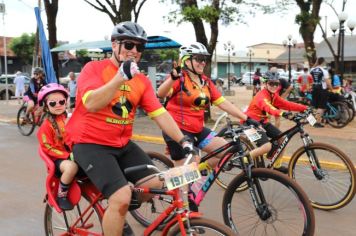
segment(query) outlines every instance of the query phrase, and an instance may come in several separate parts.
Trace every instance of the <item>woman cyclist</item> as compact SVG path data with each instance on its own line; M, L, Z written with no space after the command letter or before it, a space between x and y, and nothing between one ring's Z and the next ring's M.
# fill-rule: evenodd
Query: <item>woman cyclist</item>
M166 108L176 122L183 133L191 138L194 142L194 146L208 153L227 143L227 141L220 137L215 137L216 133L204 126L204 112L211 103L233 116L243 120L249 125L259 125L259 123L249 117L222 96L210 78L203 74L209 54L205 46L197 41L180 48L180 66L175 67L162 85L158 88L157 95L162 98L169 96ZM185 161L182 157L183 150L179 144L170 138L167 134L163 132L163 136L169 150L172 159L176 165L181 165ZM251 151L250 155L253 157L269 151L271 146L267 143L259 148ZM214 167L219 160L215 157L208 160L210 166Z

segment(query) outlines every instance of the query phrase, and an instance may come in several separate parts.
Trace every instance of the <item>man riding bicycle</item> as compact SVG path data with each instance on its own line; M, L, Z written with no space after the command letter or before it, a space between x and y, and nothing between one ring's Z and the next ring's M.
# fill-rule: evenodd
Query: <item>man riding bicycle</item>
M150 169L137 173L133 176L125 176L123 170L129 167L148 164L153 165L147 154L137 145L131 141L134 118L138 106L144 109L147 113L158 125L162 130L174 140L181 143L188 151L192 151L192 145L190 141L185 139L175 122L156 97L150 81L144 74L140 73L137 66L147 41L146 31L139 25L132 22L122 22L114 27L111 37L112 54L111 58L99 61L94 61L87 63L81 72L77 82L77 97L75 109L66 127L73 145L74 159L86 173L89 178L108 201L108 207L105 212L102 223L104 235L122 235L125 219L131 199L132 193L128 182L141 186L159 188L163 185L157 178L148 177L155 172Z

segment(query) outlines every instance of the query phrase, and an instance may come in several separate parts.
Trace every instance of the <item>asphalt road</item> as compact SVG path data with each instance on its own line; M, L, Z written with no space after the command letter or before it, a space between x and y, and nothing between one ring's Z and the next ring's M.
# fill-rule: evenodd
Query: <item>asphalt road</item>
M0 160L0 195L1 199L0 204L0 235L23 236L35 236L44 235L43 216L45 204L42 202L45 194L45 184L46 169L44 164L37 153L37 141L34 134L29 137L25 137L19 134L15 125L4 123L0 123L0 145L1 149ZM327 212L315 210L316 220L316 235L324 236L339 235L355 235L356 229L355 218L356 204L354 199L349 205L336 211ZM222 222L221 207L221 200L223 195L223 191L219 186L214 185L207 195L200 208L206 217L217 220ZM354 159L356 151L354 140L348 140L324 137L318 140L334 144L340 147L344 147L347 154ZM163 152L163 145L138 142L145 150ZM135 230L138 236L142 234L143 227L137 224L133 219L129 217L129 222ZM291 147L298 145L291 143Z

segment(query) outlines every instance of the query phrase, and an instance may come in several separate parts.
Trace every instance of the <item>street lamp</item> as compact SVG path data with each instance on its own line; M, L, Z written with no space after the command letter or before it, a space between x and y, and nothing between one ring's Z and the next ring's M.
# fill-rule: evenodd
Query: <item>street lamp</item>
M234 45L230 42L232 41L228 41L227 43L224 43L224 50L227 51L228 55L228 71L227 75L228 81L228 91L230 91L230 55L231 51L235 50L234 49Z
M346 12L341 12L338 16L338 18L339 22L331 22L330 27L333 32L333 33L335 37L335 33L339 28L339 34L338 45L337 52L338 50L337 58L338 56L338 61L340 61L340 75L341 79L343 79L344 71L345 71L344 58L344 47L345 29L344 24L347 20L348 16ZM351 36L356 24L356 22L353 20L349 20L347 25L351 32Z
M2 3L0 3L0 13L4 14L3 15L2 17L3 21L3 26L4 28L3 33L4 31L3 35L4 53L4 70L5 74L6 88L6 99L8 102L9 98L8 86L7 69L7 50L6 45L5 28L5 5L2 1Z
M249 68L250 74L249 72L250 76L250 84L252 84L252 56L254 56L254 54L252 50L250 48L247 54L247 55L249 58Z
M288 47L288 74L289 72L288 76L288 80L290 84L291 82L291 76L292 78L291 71L291 48L292 46L295 47L297 43L297 42L294 38L292 41L292 35L288 35L287 39L289 40L284 40L283 43L284 47Z

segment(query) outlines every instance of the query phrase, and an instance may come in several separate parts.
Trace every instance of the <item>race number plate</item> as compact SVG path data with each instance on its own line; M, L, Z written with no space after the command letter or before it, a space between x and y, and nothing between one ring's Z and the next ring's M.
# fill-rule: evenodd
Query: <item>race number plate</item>
M314 125L316 122L316 120L314 116L312 115L314 114L309 114L307 118L307 120L311 126L315 126Z
M261 136L257 131L255 128L250 128L252 129L248 129L243 131L250 141L253 142L258 140L262 137Z
M168 190L172 190L196 181L201 178L201 175L197 165L194 161L193 163L192 163L188 165L172 168L165 172L164 175L165 182L168 189Z

